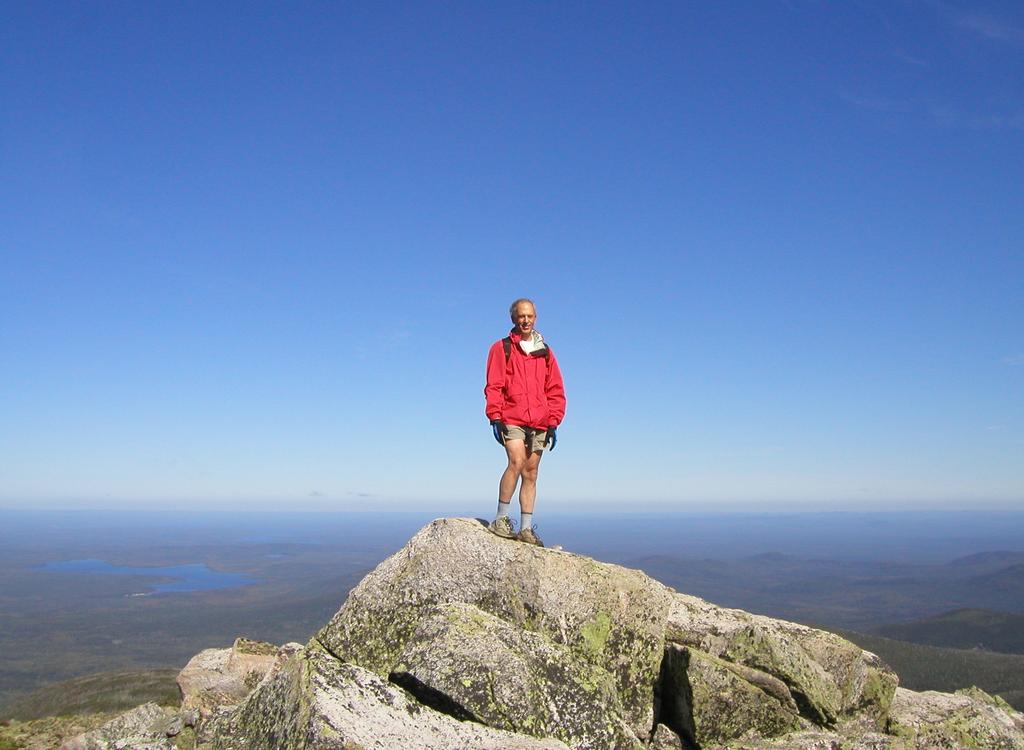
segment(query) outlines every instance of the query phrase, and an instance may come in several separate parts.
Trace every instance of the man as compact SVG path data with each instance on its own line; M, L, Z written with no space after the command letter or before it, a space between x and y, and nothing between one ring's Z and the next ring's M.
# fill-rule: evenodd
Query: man
M508 464L500 479L497 515L488 528L499 536L541 546L532 521L539 465L544 449L549 445L553 451L556 443L556 429L564 417L566 402L562 377L554 354L535 327L536 311L534 303L528 299L518 299L509 307L513 327L509 336L494 343L488 353L485 384L486 416L490 421L495 439L505 448ZM516 485L519 484L520 530L516 533L509 511Z

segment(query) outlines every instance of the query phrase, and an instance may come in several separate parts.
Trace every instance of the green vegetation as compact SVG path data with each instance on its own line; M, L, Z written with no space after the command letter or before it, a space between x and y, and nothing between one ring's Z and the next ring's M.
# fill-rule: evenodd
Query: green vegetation
M37 690L12 702L4 713L11 718L26 721L52 716L104 713L116 713L150 701L169 706L177 706L181 698L175 679L179 670L169 669L156 669L95 674L53 684Z
M832 630L859 646L878 655L892 667L900 677L900 686L914 690L932 690L951 692L972 686L976 686L993 695L999 696L1018 710L1024 710L1024 655L994 653L981 651L943 648L917 644L849 631Z
M958 609L935 616L904 623L887 625L874 629L875 633L888 638L922 644L959 649L978 649L1005 653L1024 654L1024 615L981 609Z
M84 732L94 729L112 718L112 714L101 713L97 714L48 717L25 722L15 721L0 721L0 750L20 750L24 748L59 748L63 742Z
M175 747L179 750L194 750L196 739L195 731L190 727L185 727L181 733L174 738Z

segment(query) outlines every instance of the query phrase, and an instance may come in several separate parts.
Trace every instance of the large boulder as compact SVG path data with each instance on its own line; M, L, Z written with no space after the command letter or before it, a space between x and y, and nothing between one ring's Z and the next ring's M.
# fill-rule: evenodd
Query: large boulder
M438 519L417 533L404 548L384 561L356 587L330 623L315 638L340 660L358 664L386 677L398 666L403 651L424 618L433 617L439 604L469 604L520 630L537 634L566 648L579 663L610 673L624 719L636 738L647 738L653 729L653 693L663 653L664 633L672 592L639 571L602 563L581 555L536 547L494 536L478 520L469 519Z
M577 750L643 747L626 725L612 676L603 668L575 656L569 648L543 635L518 628L469 604L456 603L439 605L434 614L427 614L407 641L389 678L427 704L434 704L451 714L498 728L530 735L556 737Z
M202 728L197 747L203 750L346 750L399 748L410 750L569 750L563 743L552 739L536 739L453 718L416 702L408 694L369 671L355 665L342 662L313 645L286 662L279 671L254 691L247 701L234 711L218 714Z
M869 716L878 730L884 730L898 678L878 657L833 634L795 623L716 606L696 597L677 593L673 597L666 633L669 642L697 649L725 661L746 666L775 677L786 685L802 716L820 726L831 727L844 718Z
M663 721L667 721L686 739L700 747L725 742L753 733L763 737L772 737L801 729L797 707L784 683L754 669L730 663L694 648L670 645L667 649L662 671L662 701Z

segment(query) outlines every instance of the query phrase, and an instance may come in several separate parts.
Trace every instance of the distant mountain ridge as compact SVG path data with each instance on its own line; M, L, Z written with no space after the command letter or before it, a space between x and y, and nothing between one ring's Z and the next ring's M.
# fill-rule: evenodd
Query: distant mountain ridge
M961 608L932 617L882 626L874 629L873 633L889 638L921 644L960 649L973 649L1013 654L1024 654L1024 614L1001 612L983 609Z
M880 623L921 621L957 609L969 609L1024 613L1024 553L996 551L966 556L943 564L917 564L868 561L857 562L803 558L774 552L730 560L661 555L630 558L624 563L640 568L666 584L721 603L774 616L865 632L875 632ZM964 641L949 644L965 648Z
M1024 591L1024 563L1017 563L972 577L966 582L970 585L982 586L1003 596L1009 596L1016 600Z
M974 568L985 567L996 569L1024 562L1024 552L1000 550L982 552L957 558L947 563L951 567L970 567Z

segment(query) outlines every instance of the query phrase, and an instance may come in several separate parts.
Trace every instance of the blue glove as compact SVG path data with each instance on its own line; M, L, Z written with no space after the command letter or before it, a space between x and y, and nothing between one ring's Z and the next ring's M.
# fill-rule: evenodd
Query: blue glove
M554 451L556 444L557 440L556 431L556 427L552 426L554 427L549 427L546 433L545 446L550 446L550 450Z
M504 429L503 423L499 420L491 420L490 425L491 423L493 434L495 439L500 445L504 445L503 437Z

